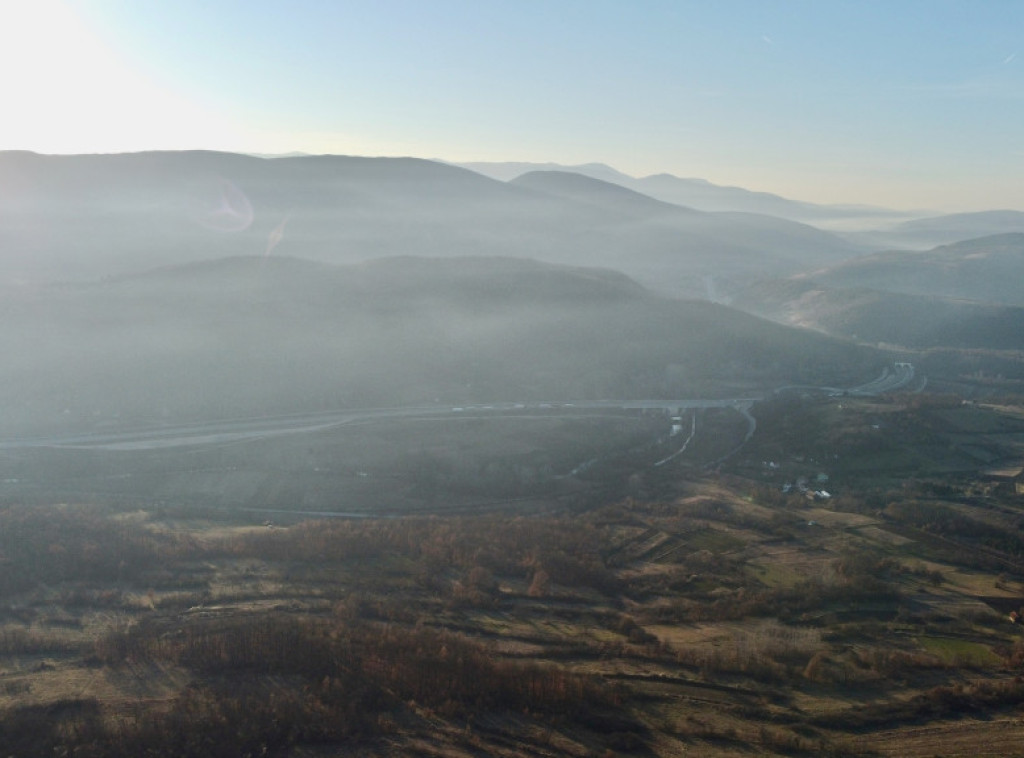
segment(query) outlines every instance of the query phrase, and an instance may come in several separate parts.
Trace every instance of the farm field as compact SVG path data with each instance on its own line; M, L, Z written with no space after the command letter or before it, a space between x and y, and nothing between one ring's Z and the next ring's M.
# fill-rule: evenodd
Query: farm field
M946 398L871 399L827 399L781 400L788 408L755 407L759 433L736 455L709 468L710 442L658 468L628 456L602 471L603 488L586 498L506 503L496 508L324 519L205 507L189 501L6 504L0 512L0 741L15 755L502 755L947 755L1012 753L1022 734L1024 634L1009 616L1024 606L1022 508L1014 483L967 466L979 444L998 457L1012 457L1022 417L1011 408L955 406ZM877 432L892 451L929 439L916 466L896 476L859 481L857 456L876 454L860 435ZM708 415L706 431L718 437L737 426L728 414ZM436 439L435 457L461 442L455 433ZM433 493L444 504L446 480Z

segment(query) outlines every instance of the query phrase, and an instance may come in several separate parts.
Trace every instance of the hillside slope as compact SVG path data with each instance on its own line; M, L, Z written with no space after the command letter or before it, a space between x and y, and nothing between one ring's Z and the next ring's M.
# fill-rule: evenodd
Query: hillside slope
M0 330L0 348L9 358L0 368L0 402L8 411L7 428L91 427L134 420L212 419L347 407L522 400L731 396L790 382L842 385L873 377L882 363L877 353L813 333L788 329L713 303L678 301L655 296L618 273L499 258L391 259L341 266L281 258L249 257L185 265L97 283L36 288L7 288Z
M759 283L744 293L744 303L747 310L775 321L814 329L871 343L884 343L914 348L946 347L964 349L1007 350L1024 350L1024 308L930 296L901 294L864 289L838 289L816 286L804 280Z
M587 244L594 250L608 249L629 250L628 260L608 257L606 265L620 266L647 282L655 282L662 286L674 279L718 280L720 290L726 291L777 272L793 273L815 267L828 260L839 262L864 252L832 235L810 226L767 215L735 212L702 212L661 201L613 183L575 173L558 171L534 171L516 178L510 184L591 208L598 212L601 220Z
M750 190L740 187L718 185L701 178L685 178L666 173L640 177L631 176L600 163L565 165L553 163L505 162L468 162L459 165L499 180L509 181L529 172L542 171L572 172L615 184L666 202L708 212L737 212L770 215L793 221L831 227L854 228L876 225L881 221L908 217L910 214L879 207L852 205L825 205L793 200L770 193Z
M607 192L602 204L527 182L500 182L462 168L419 159L306 156L271 159L212 152L162 152L110 155L51 156L9 151L0 155L0 254L5 278L35 281L81 280L174 264L237 256L274 254L341 264L399 255L442 257L476 255L526 257L555 263L616 268L652 287L693 296L707 292L707 277L714 277L720 292L764 276L785 276L808 266L827 266L862 251L851 243L804 226L758 216L734 218L692 213L686 225L677 220L684 211L635 194ZM637 210L657 205L676 221L656 220Z
M847 235L853 240L882 249L926 250L939 245L944 245L992 235L1024 232L1024 212L1012 210L994 210L979 212L951 214L908 220L882 230Z
M942 246L923 252L893 251L861 257L809 275L809 279L818 284L836 288L866 288L884 291L1016 305L1024 305L1024 294L1019 285L1024 269L1024 233L1010 233L985 237Z

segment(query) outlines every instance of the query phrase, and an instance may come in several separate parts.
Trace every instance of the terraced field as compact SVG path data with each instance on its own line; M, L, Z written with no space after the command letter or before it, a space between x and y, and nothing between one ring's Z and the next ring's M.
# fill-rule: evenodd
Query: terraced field
M168 755L199 755L222 742L273 755L579 755L941 755L1013 753L1023 698L1024 635L1007 615L1024 604L1017 521L1024 512L1014 489L984 477L907 478L898 489L859 488L843 469L796 451L766 466L761 453L788 433L764 412L749 448L718 470L708 470L693 450L666 466L644 469L617 463L625 495L603 502L550 503L525 510L518 501L477 512L319 520L286 509L273 518L255 509L205 509L190 503L128 508L123 504L9 505L0 510L0 737L26 755L63 750L99 756L137 752L144 744ZM963 434L962 427L909 402L886 416L901 436ZM829 407L800 421L820 446L841 444ZM842 421L877 419L877 400L846 399ZM831 495L782 484L817 479L827 468ZM833 464L858 453L840 446Z

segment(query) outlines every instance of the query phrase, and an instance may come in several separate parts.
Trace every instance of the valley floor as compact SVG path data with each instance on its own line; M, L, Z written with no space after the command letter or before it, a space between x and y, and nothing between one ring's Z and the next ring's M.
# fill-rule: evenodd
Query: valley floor
M717 452L697 445L669 464L630 472L626 494L538 506L527 515L509 507L486 513L314 520L166 503L160 506L10 504L0 511L0 741L12 755L421 755L445 756L736 755L1013 755L1024 730L1024 628L1009 618L1024 605L1023 502L1012 483L967 471L966 456L1010 454L1024 437L1015 408L966 406L918 397L876 399L777 400L786 407L758 407L758 432L738 456L710 472L694 456ZM864 473L882 445L893 466ZM745 424L721 417L719 431L743 435ZM896 469L907 461L905 447L915 450L913 477Z

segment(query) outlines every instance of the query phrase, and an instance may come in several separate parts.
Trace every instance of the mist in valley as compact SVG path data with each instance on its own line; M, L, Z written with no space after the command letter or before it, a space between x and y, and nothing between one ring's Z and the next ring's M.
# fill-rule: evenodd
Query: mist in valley
M6 260L3 382L9 429L241 416L364 406L556 398L579 399L721 395L714 382L729 379L764 385L804 380L810 363L831 383L856 372L840 353L860 354L811 335L791 334L706 302L678 300L676 290L729 292L730 283L793 272L801 256L831 262L852 251L835 237L794 223L740 214L709 214L660 202L618 186L567 173L532 173L508 183L427 161L322 157L269 159L207 153L59 157L11 153L0 156L8 191L0 216ZM787 346L774 353L765 340Z
M928 755L1018 751L1024 606L1024 223L1019 184L1019 9L944 4L614 3L342 3L293 6L43 0L0 7L0 68L9 74L0 133L0 755L305 756Z
M878 253L797 221L741 210L704 211L663 201L616 183L614 171L580 173L546 166L501 181L464 168L424 160L325 156L270 158L207 152L58 156L11 152L0 154L4 191L0 214L4 259L1 391L8 437L357 408L557 400L721 398L763 395L784 386L851 387L874 378L893 357L877 350L880 343L914 349L929 343L794 315L809 302L806 281L863 293L890 291L1008 305L1020 235L968 241L930 253ZM814 329L793 329L746 316L742 308ZM993 345L980 340L974 347L1017 348L1012 337ZM946 305L942 323L961 317ZM794 276L787 289L771 284ZM955 347L973 346L966 336Z

